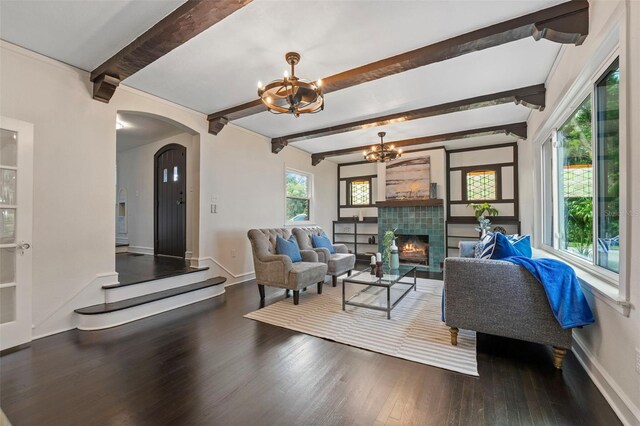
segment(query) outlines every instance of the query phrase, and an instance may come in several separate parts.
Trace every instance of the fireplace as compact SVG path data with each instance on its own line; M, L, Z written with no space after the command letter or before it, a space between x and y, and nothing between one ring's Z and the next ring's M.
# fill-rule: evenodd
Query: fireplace
M400 263L411 264L416 264L428 266L429 264L429 235L409 235L397 234L396 244L398 248Z

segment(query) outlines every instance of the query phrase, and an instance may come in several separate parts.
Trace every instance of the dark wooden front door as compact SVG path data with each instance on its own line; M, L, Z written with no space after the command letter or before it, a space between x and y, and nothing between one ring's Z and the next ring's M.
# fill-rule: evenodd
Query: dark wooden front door
M164 255L184 258L186 247L186 147L176 144L169 144L160 149L155 155L155 238L154 251L155 255Z

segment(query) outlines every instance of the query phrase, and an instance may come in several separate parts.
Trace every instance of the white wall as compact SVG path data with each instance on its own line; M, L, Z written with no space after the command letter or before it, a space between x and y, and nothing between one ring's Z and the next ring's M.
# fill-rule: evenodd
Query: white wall
M597 52L612 29L617 25L621 25L621 80L627 83L628 110L626 117L621 117L621 122L628 125L626 162L629 167L627 181L629 186L626 216L630 240L628 245L630 264L626 284L630 288L631 313L627 318L601 297L588 296L597 319L597 324L574 330L578 340L574 347L585 363L587 370L620 417L628 424L640 424L640 373L635 370L636 352L640 350L640 267L640 204L640 143L640 51L640 1L590 1L590 34L581 47L565 47L547 83L547 107L544 112L533 112L529 119L529 140L520 144L521 212L524 232L540 230L540 201L539 182L534 181L534 169L540 154L533 142L545 136L541 130L569 89ZM534 199L534 194L537 201L534 206L530 200Z
M282 226L284 222L284 165L314 173L315 179L315 211L317 223L329 231L336 212L336 164L326 160L316 167L311 166L311 156L288 146L279 155L271 154L268 139L229 124L218 136L208 135L205 115L124 86L119 87L109 105L92 100L88 73L0 41L0 114L35 124L34 170L33 287L34 336L40 336L75 327L74 308L102 302L101 285L115 281L115 223L114 218L116 146L115 120L117 111L137 111L160 115L175 120L200 134L200 160L201 188L194 201L200 208L194 215L202 230L193 245L199 248L198 256L203 264L210 263L212 275L223 275L232 283L251 278L253 268L250 247L246 234L249 228ZM211 197L218 197L219 214L209 214Z
M130 246L128 251L148 254L154 251L154 154L165 145L174 143L186 147L187 151L187 195L186 252L192 252L193 233L198 231L198 223L192 220L192 210L199 208L192 198L200 190L198 175L200 158L198 154L199 136L194 136L188 133L182 133L171 137L155 141L130 149L116 152L118 191L123 188L127 191L127 219L128 225L126 234L116 233L116 239L127 239Z

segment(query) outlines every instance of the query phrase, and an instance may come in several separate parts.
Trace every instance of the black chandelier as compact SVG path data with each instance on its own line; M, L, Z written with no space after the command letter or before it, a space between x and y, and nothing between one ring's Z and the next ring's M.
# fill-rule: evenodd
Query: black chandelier
M289 113L298 118L301 114L310 113L315 113L324 110L324 101L321 88L321 80L314 82L303 80L295 76L295 65L299 63L301 55L295 52L290 52L285 55L286 62L291 65L291 73L285 71L283 79L273 81L265 86L258 82L258 94L269 111L275 114Z
M372 162L386 162L394 160L401 157L402 151L403 150L395 148L393 145L385 145L383 142L383 137L387 134L384 132L379 132L378 135L380 137L380 141L379 145L372 146L369 150L364 152L364 157L367 161Z

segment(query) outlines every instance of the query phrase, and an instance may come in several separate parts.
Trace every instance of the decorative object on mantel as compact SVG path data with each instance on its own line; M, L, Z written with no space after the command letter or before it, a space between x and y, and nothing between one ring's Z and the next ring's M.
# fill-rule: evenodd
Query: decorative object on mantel
M363 213L362 209L359 209L359 220L360 222L364 221Z
M370 264L371 270L370 274L372 275L376 275L377 271L376 259L376 255L372 255Z
M364 157L366 161L373 162L388 162L394 160L398 158L402 155L402 150L396 148L392 145L386 145L383 143L383 139L386 134L385 132L379 132L378 135L380 138L380 144L372 146L369 150L364 152Z
M300 54L295 52L288 52L285 56L285 60L291 67L291 72L285 71L283 79L273 81L265 86L260 82L258 82L258 94L269 111L275 114L289 113L297 117L305 113L316 113L324 109L324 101L321 86L321 79L314 82L310 82L299 78L295 76L295 65L299 63L300 59Z
M434 182L430 183L430 198L433 199L437 199L437 183L432 183Z
M430 156L423 156L394 162L386 165L386 200L419 199L430 199Z
M498 210L491 206L491 204L486 202L481 204L471 203L467 205L472 207L474 211L474 214L479 223L479 227L475 228L475 230L481 233L481 237L484 237L490 229L491 221L484 216L498 216Z

